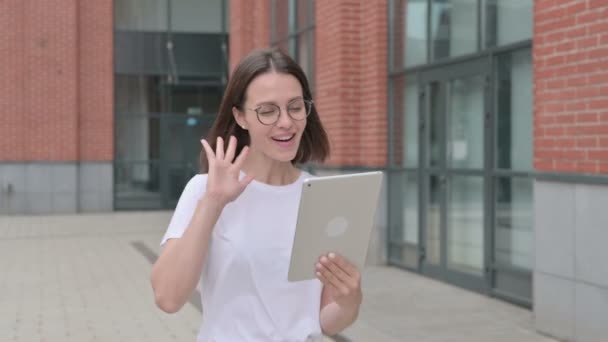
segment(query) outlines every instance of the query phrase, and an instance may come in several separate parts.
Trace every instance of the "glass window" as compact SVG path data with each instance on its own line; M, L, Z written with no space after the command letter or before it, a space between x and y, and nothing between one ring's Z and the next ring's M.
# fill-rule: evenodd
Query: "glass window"
M484 26L485 43L486 47L490 47L503 45L523 40L532 39L533 25L533 0L511 0L507 1L491 0L481 0L485 9L484 22Z
M525 178L499 177L495 181L495 204L496 208L495 223L495 256L496 262L503 265L512 266L531 270L533 262L533 209L533 187L531 179Z
M404 158L406 167L418 167L418 151L419 146L418 141L419 131L420 91L418 83L416 80L415 76L412 75L411 79L408 79L404 96L405 100L404 109L405 120L403 120L404 125L403 130L405 134L405 146L404 150L405 154Z
M201 137L205 135L218 109L223 91L223 82L227 73L227 61L223 50L227 37L223 28L226 11L225 0L200 1L194 0L114 0L115 28L114 43L115 105L115 207L119 209L174 208L185 182L197 171ZM173 49L167 49L170 38Z
M463 168L475 168L479 169L483 168L484 128L484 76L476 76L474 77L456 79L450 82L450 92L448 118L448 149L447 147L449 165L452 167Z
M427 0L396 0L391 2L392 9L389 13L390 27L391 60L391 69L397 71L406 67L424 64L428 62L427 55Z
M476 52L478 43L478 10L477 0L432 0L431 5L431 56L433 60L456 56Z
M314 1L308 0L275 0L271 2L271 45L276 46L293 57L296 62L301 66L309 81L311 88L314 88L314 5Z
M179 32L217 33L223 32L222 21L222 0L207 0L203 1L197 0L171 0L171 30Z
M140 75L115 75L115 109L117 113L142 114L153 112L160 112L163 104L164 99L160 91L160 77L152 77Z
M403 76L393 78L391 82L391 100L395 115L391 124L393 140L391 143L394 165L412 168L418 167L419 150L419 119L420 103L419 105L420 90L416 75L408 75L407 82Z
M411 66L423 64L427 62L427 4L425 0L411 0L407 1L406 18L405 22L406 26L405 32L407 32L406 43L404 47L405 51L405 66Z
M496 163L498 168L526 171L532 170L533 162L533 100L532 59L531 50L527 49L500 56L498 59L496 77L497 98L496 109L497 116L496 125Z
M428 196L426 206L426 225L425 230L426 262L433 265L439 265L441 261L441 224L442 226L441 210L442 206L441 201L441 185L442 181L440 176L436 175L430 175L427 179L427 186Z
M114 25L117 30L136 31L151 31L153 32L166 31L168 27L168 0L114 0Z
M447 246L447 257L448 267L453 270L477 275L481 275L483 271L483 248L484 244L483 239L484 233L483 178L475 176L453 176L450 180L448 190Z
M399 252L392 255L394 261L401 264L414 268L418 266L418 244L419 240L418 201L418 177L415 171L392 173L389 178L390 185L389 193L390 197L390 225L392 228L390 232L390 241L398 244L402 248Z

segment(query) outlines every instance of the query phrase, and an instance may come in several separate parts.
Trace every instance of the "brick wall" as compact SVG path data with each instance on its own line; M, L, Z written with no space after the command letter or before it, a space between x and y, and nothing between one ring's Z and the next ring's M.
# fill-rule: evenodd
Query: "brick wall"
M534 159L536 169L542 171L588 173L608 173L608 1L604 0L535 0L534 29L535 128Z
M112 128L113 107L112 90L113 83L112 60L112 3L50 0L52 1L32 1L8 0L0 3L0 58L3 62L0 66L0 98L0 161L73 161L82 158L88 160L111 160L113 139Z
M315 10L316 24L316 56L315 60L316 68L317 103L319 112L328 131L333 150L329 165L358 165L377 166L386 164L386 146L387 112L386 98L387 42L386 36L387 24L387 2L379 0L369 1L344 0L317 1Z
M387 1L383 0L369 1L361 1L360 20L361 24L360 49L360 81L361 97L359 103L359 132L360 144L358 165L378 166L385 165L387 161L387 126L388 121L387 88L388 43L387 38L388 30Z
M114 86L113 63L113 1L79 1L79 20L78 24L79 44L79 88L79 140L80 144L79 153L79 159L85 161L109 161L113 160L114 148L114 105L113 90Z
M378 166L386 164L387 154L386 139L387 125L387 2L383 0L364 1L360 0L315 1L315 76L316 94L315 103L330 137L332 148L332 155L328 165L357 165ZM254 3L242 0L230 0L230 64L232 69L245 54L254 48L269 46L270 40L270 1L266 0ZM284 3L277 1L278 13L285 13Z
M255 48L261 48L270 46L270 0L260 0L256 1L242 0L230 0L229 6L230 16L229 38L230 70L233 70L240 60L250 51Z

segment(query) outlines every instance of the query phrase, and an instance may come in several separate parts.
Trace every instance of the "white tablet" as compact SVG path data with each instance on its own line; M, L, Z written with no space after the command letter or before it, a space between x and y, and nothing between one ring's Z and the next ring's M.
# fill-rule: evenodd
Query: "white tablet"
M297 281L315 279L315 265L321 255L333 252L343 256L362 271L365 264L370 237L375 218L382 181L382 171L370 172L311 178L304 181L302 191L288 275L288 281Z

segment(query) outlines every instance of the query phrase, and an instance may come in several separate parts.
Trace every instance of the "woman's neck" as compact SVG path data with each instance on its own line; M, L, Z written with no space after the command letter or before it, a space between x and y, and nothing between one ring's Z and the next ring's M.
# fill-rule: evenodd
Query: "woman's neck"
M251 155L249 155L243 166L243 172L254 177L255 180L262 183L278 186L287 185L296 181L300 175L300 170L295 167L291 162L267 161L269 160L263 161Z

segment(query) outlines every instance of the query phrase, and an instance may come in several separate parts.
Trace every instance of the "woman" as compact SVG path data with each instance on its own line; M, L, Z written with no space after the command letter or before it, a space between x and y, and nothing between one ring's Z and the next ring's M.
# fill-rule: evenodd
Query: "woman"
M209 141L202 140L201 160L205 161L207 173L194 176L185 187L161 244L163 249L152 270L151 281L157 305L165 312L174 313L182 307L200 281L204 320L197 340L222 342L245 341L320 341L323 333L330 335L339 333L356 319L362 298L359 271L345 259L332 253L320 256L315 268L318 280L287 282L287 276L302 182L309 175L294 165L312 160L322 161L329 155L329 142L312 101L308 82L300 67L289 57L278 50L265 49L253 51L236 67L228 84L217 119L209 135Z

